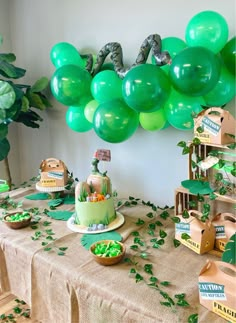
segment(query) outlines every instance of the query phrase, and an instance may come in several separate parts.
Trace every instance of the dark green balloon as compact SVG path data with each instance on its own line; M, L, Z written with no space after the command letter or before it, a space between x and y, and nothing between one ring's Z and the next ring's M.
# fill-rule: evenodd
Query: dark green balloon
M89 72L78 66L74 65L64 65L56 70L51 79L50 84L52 92L57 101L67 106L83 104L81 103L88 102L88 98L91 98L91 93L90 89L92 78Z
M172 62L170 66L169 74L171 81L173 85L176 90L187 95L194 96L201 96L206 94L213 89L219 80L221 64L218 57L214 53L207 49L203 47L190 47L183 50L173 58Z
M176 91L172 90L169 98L165 105L164 109L166 116L167 120L171 126L179 130L192 130L194 126L194 120L192 115L193 113L197 114L203 110L202 105L205 105L205 100L201 97L195 97L187 96Z
M236 74L236 37L233 37L228 41L224 47L221 52L221 56L224 62L224 63L230 72L234 75Z
M121 99L116 99L99 104L94 114L93 124L95 132L98 136L105 141L112 143L119 143L124 141L130 138L134 134L138 127L139 123L139 114L125 104L125 102Z
M142 64L135 67L128 71L123 80L122 89L123 97L127 105L133 109L138 112L153 112L163 107L170 94L170 82L168 77L164 71L162 71L160 67L150 64Z
M228 70L224 65L221 69L221 72L220 77L215 87L209 92L204 96L205 101L207 106L216 106L220 107L230 102L235 96L236 87L235 78Z

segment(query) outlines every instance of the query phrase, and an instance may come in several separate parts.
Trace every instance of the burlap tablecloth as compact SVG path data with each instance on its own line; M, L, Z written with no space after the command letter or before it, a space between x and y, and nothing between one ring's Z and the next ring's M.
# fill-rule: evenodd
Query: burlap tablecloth
M170 220L162 221L169 238L161 249L152 249L152 257L148 260L137 259L140 264L152 263L154 275L161 280L169 281L173 284L163 289L173 296L179 293L186 293L186 299L190 303L190 307L179 308L175 313L168 308L159 304L164 300L156 290L150 288L143 282L136 283L134 278L129 275L130 266L123 261L117 265L105 267L95 263L88 251L82 246L80 241L82 234L73 232L67 228L65 221L50 220L52 223L50 227L55 233L57 239L54 243L57 247L64 246L68 247L65 256L59 256L54 252L46 252L42 250L41 241L34 241L30 238L35 234L30 227L19 230L11 230L4 223L0 222L0 294L9 290L30 305L32 321L36 323L154 323L162 322L167 323L186 323L189 315L195 313L199 313L199 322L206 323L216 322L221 323L225 321L199 304L198 287L198 275L207 259L219 260L210 254L199 256L184 246L174 248L172 241L174 234L174 223ZM138 218L148 220L146 214L151 211L147 206L122 207L119 211L125 216L125 223L116 231L120 233L127 248L127 257L132 255L132 251L129 247L133 242L132 231L143 230L135 224ZM48 208L47 201L29 200L23 197L35 192L32 187L11 192L12 197L19 201L23 201L23 208L37 207L41 209ZM62 205L59 209L73 210L74 205Z

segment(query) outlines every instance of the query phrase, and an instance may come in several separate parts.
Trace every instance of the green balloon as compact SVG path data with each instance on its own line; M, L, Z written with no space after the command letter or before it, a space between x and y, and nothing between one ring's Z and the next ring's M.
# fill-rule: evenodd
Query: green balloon
M93 119L95 111L97 108L99 104L98 101L94 100L92 100L88 102L85 107L84 112L85 116L88 121L92 123L93 121Z
M170 83L166 73L162 71L160 67L150 64L142 64L130 69L123 79L122 90L124 99L127 105L133 109L138 112L152 112L157 110L164 106L164 104L168 98L170 93Z
M105 141L112 143L119 143L124 141L130 138L134 134L137 129L139 125L139 114L132 109L128 107L122 99L115 99L100 104L96 110L94 116L93 122L95 131L98 136Z
M122 81L114 71L108 70L104 70L95 75L92 81L91 86L91 91L94 98L94 99L100 103L114 99L118 98L122 98Z
M205 101L207 106L216 106L220 107L230 102L235 96L235 78L228 70L225 66L222 66L221 71L220 77L215 87L209 92L204 96Z
M187 25L186 29L185 34L186 41L188 46L201 46L211 50L212 52L217 53L223 48L227 41L229 32L227 23L223 16L216 12L212 11L202 11L191 18L191 19Z
M88 102L88 98L91 98L90 86L91 84L92 78L88 71L85 70L78 66L74 65L64 65L56 70L53 75L50 82L52 93L56 100L63 104L68 106L73 105L79 105L83 103Z
M66 42L62 42L55 44L52 48L50 52L50 57L51 61L56 68L58 68L65 65L78 65L76 66L84 67L84 62L76 48L71 44Z
M168 51L172 59L182 50L187 47L187 44L181 39L177 37L167 37L162 39L162 51ZM169 64L165 64L167 65L161 66L161 69L168 73L170 65ZM153 65L156 65L154 56L152 55L151 59Z
M202 106L206 106L204 99L201 97L193 97L184 95L178 92L173 89L167 102L165 105L164 109L167 119L171 126L179 130L193 130L194 124L193 113L197 114L203 110Z
M188 47L175 56L172 61L169 72L170 79L172 83L176 90L187 95L194 96L201 96L206 94L213 89L219 80L220 72L221 65L218 57L213 53L209 50L203 47Z
M142 128L148 131L155 131L163 129L163 128L165 125L167 120L166 117L165 112L163 108L162 108L157 111L148 113L143 113L141 112L139 116L140 126L141 124Z
M70 129L71 129L77 132L86 132L92 129L93 128L93 124L89 122L86 118L84 114L84 106L71 106L67 109L66 116L66 123Z
M233 37L228 41L224 47L221 52L221 56L224 62L224 63L230 72L234 75L236 74L236 37Z

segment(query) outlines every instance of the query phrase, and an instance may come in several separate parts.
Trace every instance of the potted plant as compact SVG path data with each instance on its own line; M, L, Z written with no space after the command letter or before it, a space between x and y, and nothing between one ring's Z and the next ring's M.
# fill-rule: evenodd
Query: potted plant
M48 87L49 81L45 76L37 80L33 85L23 84L18 82L19 79L25 76L26 70L16 66L12 63L16 61L16 56L12 53L0 53L0 161L4 161L7 177L7 181L10 188L11 188L12 184L11 174L8 160L8 156L10 149L10 144L7 138L8 134L8 128L11 123L15 122L24 124L26 126L33 128L39 128L39 122L43 121L42 117L35 111L39 110L41 111L52 106L43 91Z

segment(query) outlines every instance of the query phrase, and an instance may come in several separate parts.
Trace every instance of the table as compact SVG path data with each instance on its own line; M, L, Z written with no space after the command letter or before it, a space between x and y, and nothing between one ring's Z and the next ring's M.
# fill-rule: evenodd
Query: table
M44 252L40 241L33 241L31 238L35 232L29 227L19 230L12 230L0 221L0 293L10 291L19 298L27 302L31 308L32 321L36 323L152 323L161 322L165 323L174 322L185 323L190 314L199 313L199 322L207 323L212 322L221 323L226 321L199 305L198 286L198 275L207 259L218 260L214 255L198 255L184 246L174 247L170 238L161 249L152 249L152 257L148 260L138 259L139 264L152 263L154 275L159 279L171 281L171 286L163 288L170 294L186 293L186 298L191 307L179 307L175 313L159 303L165 299L155 290L150 288L143 282L136 283L129 273L130 267L126 262L122 262L117 265L105 267L98 264L94 261L88 251L81 244L82 234L73 232L67 228L66 222L50 219L52 228L57 240L53 243L57 246L68 246L65 256L58 256L54 251ZM132 231L143 230L134 223L139 219L151 220L145 215L152 210L146 206L139 205L131 207L123 207L119 211L125 216L125 223L116 231L120 233L127 248L126 257L130 257L133 252L129 247L133 244L133 238ZM34 187L21 188L11 192L11 197L17 201L23 201L23 208L38 207L42 210L47 207L47 201L29 200L23 197L35 193ZM162 220L164 230L168 233L168 237L174 237L174 222L170 220ZM73 210L75 205L64 205L58 209Z

